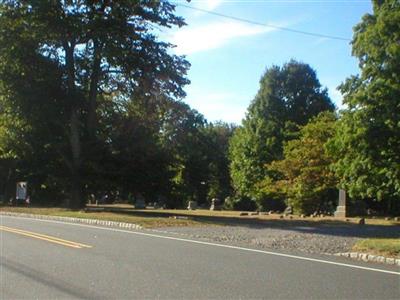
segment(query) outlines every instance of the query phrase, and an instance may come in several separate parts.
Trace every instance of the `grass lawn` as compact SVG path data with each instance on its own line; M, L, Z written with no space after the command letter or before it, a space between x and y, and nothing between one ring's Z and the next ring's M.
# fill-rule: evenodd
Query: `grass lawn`
M236 219L242 221L247 219L265 221L281 221L287 225L294 223L302 223L327 225L331 226L357 223L360 218L353 218L339 219L332 217L313 217L301 218L295 215L288 217L281 218L281 214L240 216L240 211L212 211L204 209L193 210L175 209L134 209L133 205L120 204L115 205L90 205L89 208L100 208L121 209L117 212L97 211L88 212L82 211L75 211L62 208L13 207L5 206L0 206L0 211L4 211L48 215L95 219L124 222L135 223L147 228L154 227L187 226L194 226L209 225L213 223L213 219L225 220L225 218ZM384 218L369 218L364 221L368 225L376 225L385 226L400 225L400 223L393 220L384 220ZM188 217L188 220L167 218L172 215ZM202 217L212 217L205 220L191 220L191 218Z
M120 222L132 223L140 225L146 228L181 226L199 226L210 225L210 222L203 222L187 219L189 220L160 217L152 217L128 215L123 213L103 212L86 212L82 210L77 210L77 211L60 208L46 208L24 207L12 207L0 206L0 211L5 211L9 212L56 216L67 217L82 218L104 220Z
M358 252L373 253L373 254L400 258L400 239L393 239L379 238L374 239L368 239L362 240L358 242L354 245L353 250Z
M327 216L322 218L318 217L313 218L309 217L305 218L301 218L295 215L281 219L281 214L240 216L240 211L212 211L205 209L190 210L182 209L134 209L133 205L121 204L114 205L88 205L92 208L103 208L121 209L121 211L115 212L107 212L95 211L89 212L81 211L77 211L61 208L16 207L4 206L0 206L0 211L5 211L25 213L48 215L67 217L84 218L114 221L139 224L145 227L189 226L211 225L213 220L201 221L190 220L191 217L212 217L216 220L224 220L224 218L236 219L240 221L248 219L264 221L283 220L286 225L290 225L291 221L295 223L302 222L332 226L337 225L357 223L360 218L353 218L339 219ZM384 220L384 218L377 218L375 219L369 218L364 221L368 225L378 225L382 226L400 225L400 223L393 220ZM188 220L167 218L172 215L176 215L188 217Z

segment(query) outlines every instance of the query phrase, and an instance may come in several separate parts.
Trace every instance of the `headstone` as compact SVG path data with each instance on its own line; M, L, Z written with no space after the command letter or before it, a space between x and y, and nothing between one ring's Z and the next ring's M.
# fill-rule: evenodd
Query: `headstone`
M96 202L96 198L94 194L93 193L89 195L89 204L98 204Z
M211 205L210 210L215 211L215 210L219 210L221 209L220 207L220 203L219 199L215 198L214 197L211 201Z
M144 197L140 194L138 194L136 198L135 205L135 209L145 209L146 207L145 201Z
M20 203L25 203L25 202L27 198L27 182L17 182L16 187L16 200L15 204L17 205Z
M25 200L27 196L27 182L17 182L16 189L16 199Z
M293 210L292 205L291 207L290 205L286 207L284 211L284 214L293 214Z
M190 201L189 200L187 209L190 210L196 210L198 205L197 206L197 201Z
M339 218L343 218L347 217L347 213L346 198L346 194L345 190L340 189L339 192L339 200L337 208L334 214L334 216Z

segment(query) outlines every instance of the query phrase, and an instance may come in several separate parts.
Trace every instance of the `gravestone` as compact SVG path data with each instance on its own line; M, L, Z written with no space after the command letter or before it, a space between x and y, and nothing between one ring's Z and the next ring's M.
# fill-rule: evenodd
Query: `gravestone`
M135 203L135 209L145 209L146 207L145 200L143 196L139 194L140 195L137 195Z
M196 210L198 205L197 206L197 201L190 201L189 200L187 209L190 210Z
M293 210L292 206L289 205L289 207L288 205L284 211L284 214L293 214Z
M339 218L343 218L347 217L347 213L346 198L346 194L345 190L340 189L339 192L339 200L337 208L334 214L334 216Z
M220 203L219 199L215 198L214 197L211 201L211 205L210 210L215 211L215 210L219 210L221 209L220 204Z
M15 205L22 204L26 204L26 200L28 197L27 193L27 189L28 185L27 182L17 182L16 187L16 192Z

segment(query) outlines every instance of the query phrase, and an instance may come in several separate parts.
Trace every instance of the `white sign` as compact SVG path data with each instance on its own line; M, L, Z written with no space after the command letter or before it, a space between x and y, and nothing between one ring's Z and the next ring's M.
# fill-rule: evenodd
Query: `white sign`
M27 182L17 182L16 191L16 199L21 199L25 200L27 197Z

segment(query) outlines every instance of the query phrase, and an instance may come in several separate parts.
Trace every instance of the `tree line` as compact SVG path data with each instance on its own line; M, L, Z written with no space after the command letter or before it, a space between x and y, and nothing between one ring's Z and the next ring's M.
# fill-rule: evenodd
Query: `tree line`
M5 200L15 194L15 181L28 180L32 202L45 205L65 205L71 208L83 207L89 196L107 193L118 199L131 200L141 195L149 202L163 202L170 208L184 207L190 199L206 206L212 198L220 198L228 209L268 209L279 210L290 204L296 212L309 213L318 210L332 210L336 200L338 187L344 188L352 198L371 207L392 211L399 208L400 188L400 82L399 78L400 46L399 42L400 6L397 1L374 1L374 13L366 15L354 29L353 54L359 59L360 75L347 78L339 88L344 96L345 109L338 111L317 78L316 72L306 63L292 60L282 66L269 66L261 78L259 91L249 106L246 116L239 126L218 122L210 123L198 112L183 102L185 85L190 83L186 75L190 64L184 57L171 54L172 45L159 40L156 32L163 28L185 26L184 20L174 14L175 6L167 1L1 1L0 12L0 192Z

